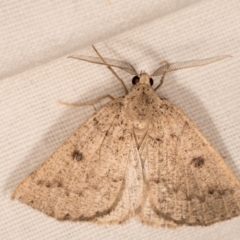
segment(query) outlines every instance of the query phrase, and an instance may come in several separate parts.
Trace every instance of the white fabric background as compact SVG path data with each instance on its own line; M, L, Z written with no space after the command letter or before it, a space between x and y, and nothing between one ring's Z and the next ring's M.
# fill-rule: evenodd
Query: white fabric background
M0 132L0 235L2 239L166 239L212 239L240 239L240 217L206 227L182 227L174 230L153 228L145 226L135 220L131 220L120 226L103 227L88 223L59 222L31 208L10 199L12 191L20 181L39 165L94 111L92 107L72 108L58 104L58 100L70 102L86 102L108 93L116 97L124 94L123 88L111 73L103 66L95 65L66 58L70 54L78 52L87 55L95 55L90 46L94 43L103 56L128 61L138 69L152 73L164 59L172 62L203 58L231 53L232 58L203 67L183 70L167 74L164 84L158 92L162 96L167 98L178 106L189 116L223 156L234 173L240 178L240 160L239 156L240 138L240 66L240 2L236 0L221 1L217 0L186 0L181 2L176 0L123 1L79 1L30 1L1 1L0 6L0 51L1 55L0 68ZM129 74L118 71L128 87L131 87L131 78Z

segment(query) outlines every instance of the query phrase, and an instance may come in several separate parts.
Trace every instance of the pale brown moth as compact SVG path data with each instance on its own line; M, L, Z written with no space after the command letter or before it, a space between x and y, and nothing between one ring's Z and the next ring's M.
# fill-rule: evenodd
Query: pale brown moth
M172 64L165 62L151 75L144 72L138 74L130 63L104 58L96 51L99 57L71 56L77 59L105 65L118 77L111 67L116 67L136 76L132 80L134 86L129 93L123 82L119 79L124 86L127 94L123 97L115 99L108 95L112 100L97 111L85 122L37 169L18 185L14 192L12 197L42 212L59 220L88 221L104 224L122 223L131 217L135 217L143 223L156 227L175 227L183 225L208 225L240 215L240 183L227 166L223 159L184 113L169 101L161 98L156 93L156 89L161 86L166 73L174 70L208 64L230 56L222 56L200 60L195 60ZM160 83L154 90L152 87L153 81L151 77L162 75Z

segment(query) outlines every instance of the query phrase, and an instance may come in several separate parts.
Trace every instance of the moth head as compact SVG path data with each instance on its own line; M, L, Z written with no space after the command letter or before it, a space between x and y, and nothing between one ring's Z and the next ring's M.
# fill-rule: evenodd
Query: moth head
M152 86L154 81L153 80L147 73L143 72L140 73L140 74L133 77L132 80L132 84L134 85L138 84L142 84L151 85Z

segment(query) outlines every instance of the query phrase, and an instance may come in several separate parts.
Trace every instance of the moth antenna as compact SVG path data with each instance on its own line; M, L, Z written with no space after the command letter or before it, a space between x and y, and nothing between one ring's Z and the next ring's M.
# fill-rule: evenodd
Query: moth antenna
M125 85L123 81L118 75L112 68L104 59L101 55L97 50L93 44L92 46L94 50L104 63L107 67L113 74L121 83L124 88L124 89L127 95L128 91L128 90Z
M168 71L165 71L162 76L160 80L160 82L158 86L154 89L155 91L163 84L165 76L167 72ZM162 63L161 61L161 64L165 64L167 70L169 67L169 63L167 61L163 61Z
M153 76L157 76L161 75L165 72L169 72L181 69L189 68L206 65L222 60L226 58L233 57L230 55L221 55L223 56L218 56L204 59L192 60L181 62L173 63L169 63L168 66L165 64L161 66L155 71L150 75Z

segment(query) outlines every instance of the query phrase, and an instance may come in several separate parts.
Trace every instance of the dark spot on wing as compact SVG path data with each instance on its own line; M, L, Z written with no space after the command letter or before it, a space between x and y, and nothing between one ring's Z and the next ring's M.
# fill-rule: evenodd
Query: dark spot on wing
M232 216L237 216L239 214L234 210L233 210L230 212L234 215Z
M188 200L186 201L192 201L193 197L191 195L187 195L186 199Z
M73 160L77 161L81 161L83 159L83 155L80 151L76 150L74 150L72 154L72 156Z
M53 180L51 184L53 188L54 187L60 187L58 188L62 187L62 182L61 182L57 180Z
M36 184L40 186L44 186L48 188L53 187L59 187L59 188L63 187L63 185L61 181L56 180L50 181L52 182L48 181L42 180L38 180L37 179Z
M221 194L221 196L226 194L227 190L226 189L222 189L217 191L220 196Z
M69 220L70 218L70 216L68 212L66 215L65 213L65 217L64 215L63 220Z
M99 122L96 118L96 116L93 120L95 124L98 124Z
M118 102L118 105L121 107L125 105L121 102Z
M195 157L197 158L193 158L191 161L191 163L195 168L199 168L203 166L205 162L205 159L202 157Z
M230 194L234 194L235 192L235 190L233 189L229 189Z
M159 179L155 179L154 182L158 184L160 182Z
M42 180L37 180L36 184L37 182L37 185L43 185L44 183L44 181Z
M214 189L209 189L208 192L208 194L212 195L213 193L214 195Z
M217 190L217 193L221 196L226 195L230 194L228 195L232 195L236 192L232 189L221 189Z

